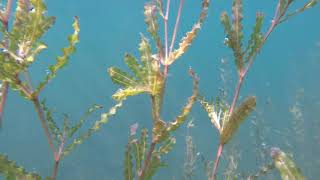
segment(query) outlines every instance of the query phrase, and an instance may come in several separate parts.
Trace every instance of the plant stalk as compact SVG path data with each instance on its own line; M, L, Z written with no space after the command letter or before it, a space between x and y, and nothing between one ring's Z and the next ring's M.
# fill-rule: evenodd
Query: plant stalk
M2 86L3 86L0 92L2 93L1 95L2 97L0 103L0 127L2 127L2 121L4 108L7 98L9 87L9 83L7 82L3 82ZM8 31L8 25L10 14L12 7L12 0L8 0L7 3L5 12L4 16L3 14L0 14L1 21L3 26L6 31ZM5 46L8 46L8 41L6 40Z
M230 116L233 112L239 97L240 92L243 82L244 78L246 74L242 73L242 71L240 71L240 73L237 85L235 90L235 94L233 99L232 104L230 108L229 114ZM213 180L217 173L217 169L219 164L220 158L221 157L224 145L225 144L220 144L218 148L217 154L212 173L212 177L211 175L210 180Z
M59 161L55 161L54 164L54 169L52 177L52 180L56 180L58 169L60 161L58 160Z
M172 38L169 52L169 57L172 52L174 47L174 46L177 33L179 26L180 19L183 6L184 2L184 0L180 0L180 2L177 16L175 24Z
M142 170L139 176L139 180L144 180L146 171L147 171L149 165L152 157L152 154L155 148L156 144L155 142L152 142L150 146L149 150L147 154L146 160L144 161L144 165Z
M9 88L9 84L8 82L4 82L2 85L2 88L0 92L3 94L1 94L0 109L0 129L2 126L2 120L4 112L4 108L6 101L8 93Z
M53 141L51 135L47 126L47 125L44 113L42 108L41 107L39 100L39 99L37 96L33 98L32 101L36 110L42 127L45 133L45 135L49 144L51 150L54 156L56 155L56 153Z
M165 39L165 61L167 60L168 56L168 20L169 16L170 4L170 0L167 0L166 11L166 13L164 19L164 23Z

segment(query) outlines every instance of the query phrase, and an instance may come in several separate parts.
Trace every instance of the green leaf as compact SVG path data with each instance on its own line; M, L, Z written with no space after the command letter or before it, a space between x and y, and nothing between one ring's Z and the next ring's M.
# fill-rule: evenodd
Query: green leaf
M124 87L128 87L137 85L138 83L135 79L135 78L131 76L127 73L123 71L118 68L114 67L112 67L108 69L108 72L112 80L115 84L118 84Z
M186 119L190 112L193 106L193 105L197 99L198 93L198 80L199 80L195 73L194 73L192 69L189 69L189 73L193 80L193 93L191 97L190 96L187 103L182 110L181 114L172 122L169 125L167 129L170 132L175 130L181 126Z
M125 57L125 62L129 68L133 73L136 78L140 81L146 76L144 76L142 67L141 67L136 59L137 58L135 58L131 55L130 54L126 54Z
M172 137L169 138L163 143L159 149L159 152L162 156L163 154L167 154L173 149L173 145L176 143L176 139Z
M42 0L31 0L31 4L33 7L32 11L28 10L30 9L24 1L18 1L16 10L15 19L12 30L13 31L9 32L7 38L9 37L8 50L12 52L17 52L16 56L19 57L12 60L18 60L25 68L35 60L35 56L40 53L44 49L47 47L42 43L38 43L39 39L43 36L54 23L55 19L54 17L46 16L46 6Z
M145 180L151 180L153 176L158 169L162 167L164 167L167 165L162 162L161 163L160 155L156 152L155 151L152 155L152 157L149 165L146 171L145 176Z
M238 108L235 109L227 121L223 123L221 132L220 139L221 144L226 144L230 140L237 130L242 122L246 119L255 108L256 104L256 99L254 96L250 96L243 101Z
M152 141L156 143L160 143L166 140L169 136L169 132L167 130L167 126L165 122L161 120L157 120L154 122L153 131L152 129L153 133L153 139Z
M160 70L159 62L158 62L152 57L151 48L147 39L142 36L141 42L139 46L139 50L141 55L141 65L139 65L136 59L132 56L127 54L125 57L125 61L130 70L133 72L134 76L132 76L125 72L117 68L113 67L109 68L108 72L113 82L122 86L124 89L120 88L112 97L116 100L122 100L129 96L132 96L143 93L149 93L150 95L159 96L161 95L162 89L164 82L164 78L162 73Z
M126 98L130 96L134 96L145 92L149 92L151 91L147 88L149 87L138 86L134 86L136 87L129 87L125 89L119 89L116 93L112 95L112 98L118 101L121 101L126 99Z
M9 160L6 156L0 154L0 174L1 174L8 180L41 180L41 178L38 174L27 172L23 167L19 166L13 161Z
M234 52L234 56L236 61L236 63L238 70L242 69L243 67L242 46L241 48L242 44L243 35L242 28L243 30L242 23L243 16L242 7L242 0L234 0L233 3L232 9L233 15L233 24L232 39L233 45L232 43L232 48Z
M251 34L247 49L248 49L248 53L246 57L246 62L248 62L254 55L258 53L257 51L258 51L263 41L263 35L261 32L262 25L263 23L263 19L264 17L262 13L257 13L256 18L256 19L252 34Z
M45 118L47 121L48 127L50 131L50 132L53 136L55 141L60 142L60 138L62 137L62 133L59 128L54 119L53 120L52 112L46 105L46 103L44 99L41 103L42 108L45 113L46 118Z
M271 156L272 156L275 167L277 168L281 176L282 180L303 180L305 179L302 174L300 170L296 165L291 157L282 151L278 148L275 147L271 149Z
M102 108L102 106L96 104L94 105L87 110L86 112L79 121L79 122L68 130L68 137L71 138L78 129L82 127L82 126L91 114L97 111L97 110Z
M70 145L66 147L63 153L63 157L67 155L72 151L79 145L83 143L86 139L90 138L95 132L99 131L104 124L108 123L110 116L114 116L117 112L118 109L122 106L123 102L121 101L120 101L107 112L102 114L101 113L101 118L95 122L93 126L85 133L81 135L77 138L73 140L73 141Z
M304 6L294 11L295 12L288 13L288 15L287 15L280 20L280 24L281 23L287 20L291 17L303 12L306 10L307 10L313 7L319 3L319 0L311 0L307 2L307 4L306 2Z
M218 97L216 98L216 102L208 103L210 102L206 101L204 97L198 97L198 99L203 109L207 112L208 116L210 119L212 124L217 128L220 133L222 129L221 124L227 120L229 116L229 109L226 105L222 104L222 103Z
M147 3L144 7L145 22L147 26L147 30L156 43L157 48L160 56L161 56L164 54L163 47L161 40L158 34L158 28L159 30L158 22L158 18L156 14L157 10L161 9L163 8L159 6L162 6L162 2L157 1L158 6L158 9L156 5L157 4L151 3ZM163 17L162 9L160 13Z
M209 5L209 0L203 0L202 3L201 13L199 18L197 22L190 31L186 33L186 36L182 38L180 44L179 43L179 48L170 53L169 57L166 61L165 63L166 65L170 65L183 55L188 49L191 45L202 25L204 21L207 16L207 12Z
M234 40L232 38L232 29L229 16L228 15L226 11L225 11L221 13L220 20L224 28L224 31L227 36L225 43L227 46L231 48L232 46L232 42L230 41Z
M144 7L145 22L147 25L147 30L153 38L153 39L157 39L159 38L158 33L158 27L159 29L158 23L158 19L156 15L156 5L152 3L147 3Z
M147 143L148 131L145 127L143 130L142 128L141 135L139 141L138 141L135 139L131 141L133 145L133 147L134 155L136 163L135 162L136 168L136 172L139 172L142 166L142 164L145 159L147 151Z
M133 180L134 178L134 174L132 169L133 165L132 160L133 159L131 151L131 146L130 142L129 142L126 147L125 155L124 166L124 170L125 180Z
M49 69L50 73L46 76L45 80L39 84L39 85L36 89L34 94L36 95L39 94L42 89L48 84L51 79L55 77L58 71L59 70L65 66L68 62L70 57L75 51L76 50L75 46L79 41L79 33L80 29L79 26L78 17L76 17L75 16L73 25L74 33L68 37L69 45L69 46L62 49L63 55L58 57L57 56L56 64L50 66ZM35 0L33 1L37 1L39 0Z
M143 161L145 158L147 151L148 143L147 145L148 131L145 127L144 129L142 129L140 138L139 142L140 156L141 161Z

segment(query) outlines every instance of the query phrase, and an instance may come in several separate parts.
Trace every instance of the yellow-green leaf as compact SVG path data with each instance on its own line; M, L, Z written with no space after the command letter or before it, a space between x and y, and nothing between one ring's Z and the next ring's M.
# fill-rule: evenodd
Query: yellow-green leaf
M305 179L302 174L300 170L296 165L291 157L282 151L278 148L275 147L271 149L271 156L272 156L275 167L277 168L281 176L282 180L303 180Z
M150 91L147 87L141 86L137 86L133 87L129 87L124 89L119 89L116 93L112 95L113 99L118 100L116 101L121 101L125 99L130 96L134 96L145 92L150 92Z
M75 51L76 50L75 46L79 41L79 30L80 32L79 26L78 17L76 17L75 16L73 25L74 33L68 37L69 45L69 46L62 49L63 55L58 57L57 56L57 60L56 64L50 66L49 69L50 72L49 73L46 77L44 81L40 83L38 87L36 89L35 94L38 94L45 86L50 80L56 76L58 70L59 70L65 66L68 62L70 57ZM36 1L40 1L38 0L33 0Z
M22 167L17 165L15 161L10 160L5 156L0 154L0 175L1 175L8 180L41 180L42 178L37 174L28 172Z
M169 56L165 63L167 65L171 65L171 64L185 53L191 45L201 27L202 24L207 16L207 12L209 5L209 0L203 0L202 3L201 13L199 18L197 22L193 27L191 31L187 32L186 36L182 38L182 39L179 45L179 48L173 51Z
M110 76L112 81L116 84L118 84L124 87L136 86L138 82L136 81L134 77L131 76L127 73L123 71L118 68L114 67L112 67L108 69L108 72Z
M237 130L242 122L246 119L255 108L256 106L256 99L254 96L250 96L243 101L238 108L237 107L234 111L230 116L228 120L223 123L220 138L220 142L221 144L225 144L230 140Z
M191 97L189 98L187 103L182 110L181 114L172 122L170 122L170 123L167 130L170 132L171 131L173 131L180 127L186 119L190 112L194 103L197 99L198 93L198 78L194 72L190 68L189 73L193 80L193 93Z

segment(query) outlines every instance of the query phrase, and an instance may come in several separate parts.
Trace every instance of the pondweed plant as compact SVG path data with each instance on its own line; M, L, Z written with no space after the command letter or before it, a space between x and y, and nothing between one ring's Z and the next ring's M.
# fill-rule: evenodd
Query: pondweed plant
M256 97L252 96L247 97L246 99L237 106L238 101L241 88L249 70L252 66L258 54L269 37L276 27L287 20L291 17L304 11L316 5L318 1L314 0L309 1L302 7L293 12L289 12L289 7L296 1L292 0L279 0L275 12L273 19L269 28L266 33L262 33L263 18L265 17L259 11L256 16L256 21L253 30L246 47L242 47L244 46L243 37L244 39L242 22L243 18L243 11L242 0L234 0L232 7L232 20L230 20L228 13L224 11L221 15L221 22L224 28L226 35L225 44L233 51L234 59L238 76L238 80L231 105L227 105L223 104L219 101L213 104L210 104L201 97L200 102L206 111L214 126L218 129L220 136L220 141L211 177L209 179L213 180L216 176L217 170L224 145L228 143L233 136L240 125L251 113L254 109L256 105ZM277 165L278 158L274 158L276 162ZM295 179L300 179L297 175ZM280 171L284 169L279 168Z
M123 105L121 101L113 107L106 113L101 114L101 119L97 120L94 124L88 131L78 135L78 137L74 137L77 131L82 126L89 115L102 107L98 105L93 105L75 125L71 125L68 121L68 117L65 117L63 127L59 128L54 119L51 110L46 106L44 100L41 104L39 97L41 93L51 80L56 76L57 72L67 64L71 55L76 51L75 46L79 41L79 27L78 18L75 16L73 25L74 33L68 37L69 46L62 49L62 55L57 58L55 64L48 67L49 71L43 81L39 83L37 87L33 88L29 74L29 67L37 60L37 55L47 48L46 44L42 42L41 38L55 22L55 18L51 16L46 16L46 6L42 0L20 0L16 1L16 9L14 18L12 23L9 23L11 10L13 6L13 0L8 0L6 6L5 10L0 12L1 28L1 38L0 47L1 51L0 56L0 77L1 83L0 110L0 119L2 123L3 112L9 88L20 92L21 96L33 103L53 155L54 163L54 167L52 179L55 180L58 172L58 168L60 161L74 149L78 145L88 138L95 132L100 129L102 125L108 122L108 117L114 115L117 109ZM24 169L17 166L12 162L8 160L5 156L1 155L0 172L8 179L40 179L40 176L28 173Z
M250 96L238 105L239 94L244 80L246 76L262 47L270 35L277 26L289 18L314 6L319 1L315 0L308 1L302 8L290 13L288 9L294 0L279 0L272 22L266 34L262 33L263 13L257 13L255 25L246 47L243 47L242 0L234 0L232 8L232 21L226 12L222 13L221 19L226 35L225 44L232 49L238 74L238 80L231 105L227 104L224 98L217 98L213 104L207 102L204 97L200 97L198 91L199 79L190 67L189 73L193 81L192 95L188 99L180 114L174 119L170 121L166 120L161 116L167 80L170 66L186 52L199 31L206 18L210 0L202 0L201 12L198 20L192 28L181 40L177 48L175 48L177 34L179 27L184 1L180 0L179 7L172 35L171 42L169 42L168 24L170 11L170 0L166 1L165 8L162 0L154 0L146 4L144 8L145 20L150 37L155 42L151 44L146 36L142 35L139 47L140 56L139 61L132 55L126 53L124 60L131 72L129 73L115 67L109 67L108 72L113 82L121 87L112 96L118 103L107 112L100 115L101 119L97 120L86 132L75 137L76 133L85 122L88 116L102 107L98 105L91 106L77 124L71 125L69 121L69 116L65 116L63 125L59 125L54 119L52 111L46 105L45 101L41 102L39 97L41 93L51 80L56 76L57 72L67 64L71 54L75 52L75 46L79 39L79 25L77 16L73 22L74 33L68 38L69 46L62 49L62 55L58 57L56 63L48 68L49 72L42 82L37 87L33 88L29 74L29 67L35 62L38 54L48 47L40 39L54 23L55 18L46 15L46 8L43 0L17 0L13 22L9 23L13 0L7 0L5 10L0 12L1 28L0 79L2 84L0 98L0 119L2 120L3 112L9 88L18 91L24 98L33 103L53 155L54 163L53 176L46 179L56 179L60 162L68 154L77 146L108 122L109 117L116 114L117 110L128 97L146 93L151 99L152 129L144 128L137 134L138 124L133 125L130 130L129 141L126 147L124 159L124 178L128 180L137 179L141 180L152 179L158 169L167 165L160 159L171 151L176 141L172 134L177 129L184 123L194 104L198 99L208 114L213 125L217 128L220 135L220 141L214 166L209 174L209 179L215 179L223 148L232 138L243 121L254 111L256 104L256 97ZM277 148L272 148L271 152L273 163L247 179L256 178L276 167L283 179L303 179L302 175L289 156ZM42 179L39 175L27 172L5 156L0 155L0 172L8 179ZM159 35L158 19L163 20L164 38ZM194 159L189 162L191 175L194 164ZM189 157L194 157L194 153L190 145Z
M174 28L171 42L169 47L168 30L168 25L170 6L170 0L167 1L166 10L163 10L163 1L157 0L146 4L144 8L145 20L147 26L147 30L154 41L156 45L157 52L153 54L151 46L146 37L142 35L139 47L140 55L140 64L136 58L129 54L125 54L125 62L132 73L131 75L115 67L108 68L108 72L113 82L122 87L112 96L115 100L120 101L132 96L143 93L149 94L151 100L152 122L152 131L150 141L147 137L148 133L146 129L142 130L141 138L136 138L134 133L130 136L125 155L124 169L125 179L129 180L137 178L141 180L150 179L155 173L158 168L165 165L161 160L161 156L170 152L177 140L170 134L183 124L198 96L198 78L190 68L189 73L193 80L193 93L182 110L181 114L176 117L173 121L165 121L161 116L161 112L165 88L170 65L171 65L185 53L191 44L207 15L207 11L209 4L209 0L202 0L202 6L201 13L197 22L181 41L178 48L174 50L175 41L184 2L184 0L181 0ZM158 34L158 18L163 19L164 25L164 44Z

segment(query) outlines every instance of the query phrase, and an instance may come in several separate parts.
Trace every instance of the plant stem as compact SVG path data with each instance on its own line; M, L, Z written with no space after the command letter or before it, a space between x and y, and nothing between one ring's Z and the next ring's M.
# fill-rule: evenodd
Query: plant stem
M164 19L164 23L165 39L165 61L167 60L168 56L168 20L169 16L170 4L170 0L167 0L166 11L166 13Z
M216 176L216 173L220 158L222 153L223 147L225 145L221 144L220 144L218 148L218 149L217 153L216 158L213 169L212 174L209 179L212 180L214 180Z
M238 82L235 89L235 93L229 113L231 115L233 112L237 102L243 82L245 75L245 74L240 71ZM217 154L212 173L212 177L211 175L210 180L213 180L216 175L218 166L219 164L220 157L221 157L224 145L222 144L220 144L218 148Z
M2 88L0 92L1 92L0 110L0 127L2 127L2 121L4 108L6 101L8 93L9 86L8 82L4 82L2 85Z
M60 144L58 153L55 156L54 170L53 173L52 180L56 180L57 175L58 171L59 163L60 165L61 156L62 156L65 143L66 135L66 133L65 130L61 139L61 143Z
M48 142L51 150L54 156L56 155L56 153L53 141L51 137L51 135L47 126L45 118L44 113L39 102L39 98L37 96L33 98L32 101L36 110L38 114L41 125L44 131Z
M184 0L180 0L180 3L178 12L175 24L172 38L170 48L169 55L169 57L171 53L172 53L175 42L176 37L179 25L180 19L181 14L183 5L184 4Z
M60 161L55 161L54 164L54 169L52 177L52 180L56 180L58 169Z
M156 144L155 142L152 142L150 146L149 150L147 154L146 160L144 161L144 165L142 170L139 176L139 180L144 180L144 178L146 171L147 170L152 157L152 154L155 148Z
M12 0L8 0L7 2L5 14L2 20L4 26L7 31L8 29L8 23L10 15L10 14L12 7Z
M3 82L2 86L3 86L0 92L3 93L0 96L3 96L1 97L0 106L0 128L2 125L2 121L4 108L7 98L9 87L9 83L7 82ZM4 15L0 14L1 22L5 30L8 31L8 25L10 14L12 7L12 0L8 0L7 3L5 13ZM5 43L6 41L5 45L7 48L8 44L8 40L6 38Z

